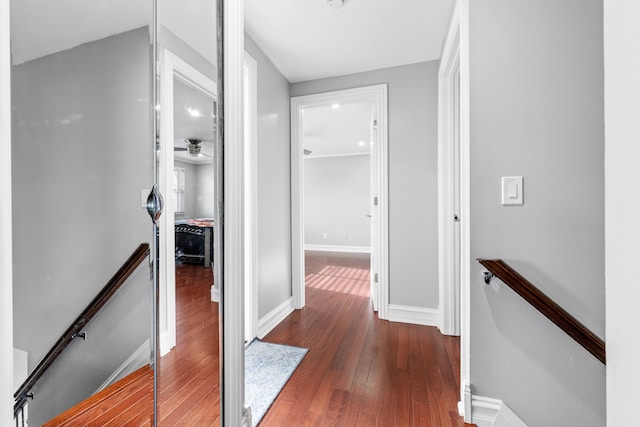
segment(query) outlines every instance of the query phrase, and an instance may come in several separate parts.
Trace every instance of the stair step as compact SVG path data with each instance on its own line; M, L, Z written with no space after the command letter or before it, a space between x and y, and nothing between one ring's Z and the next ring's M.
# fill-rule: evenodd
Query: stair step
M83 401L44 424L43 427L56 427L81 425L85 426L98 425L103 426L116 417L121 420L127 420L126 425L149 425L153 409L153 372L148 364L129 375ZM148 406L148 411L143 410Z

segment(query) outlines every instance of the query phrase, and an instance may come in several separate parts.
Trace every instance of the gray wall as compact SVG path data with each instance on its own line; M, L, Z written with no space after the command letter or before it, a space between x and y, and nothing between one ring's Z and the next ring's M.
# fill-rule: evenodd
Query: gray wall
M304 215L305 229L304 244L309 245L351 246L370 247L370 220L365 216L370 210L369 201L370 185L370 156L366 155L353 156L314 158L305 158L304 163ZM327 233L327 238L323 239L323 233Z
M257 141L258 147L257 161L258 203L258 314L260 319L292 296L291 285L291 212L290 189L290 104L289 83L264 54L251 38L245 34L245 50L257 61L258 119Z
M490 288L481 282L481 268L475 258L503 258L600 336L604 338L604 288L603 63L602 0L535 1L481 0L470 4L471 194L471 383L475 394L503 399L529 426L605 426L605 367L496 279ZM524 175L524 206L502 207L500 201L500 176Z
M177 220L195 218L197 217L197 211L198 191L197 193L198 180L196 170L197 166L196 165L175 160L173 166L185 169L185 210L184 214L176 214L175 219Z
M297 96L385 83L388 83L389 107L389 238L390 303L428 308L438 308L437 185L437 83L438 61L427 62L326 79L291 84L291 96Z
M152 241L152 227L146 211L140 208L140 190L151 187L153 144L150 134L149 71L149 41L147 28L142 28L18 65L12 68L12 131L14 295L14 346L29 352L30 370L39 361L64 331L140 243ZM82 371L102 372L103 367L113 368L112 355L122 363L150 334L152 316L149 309L151 286L147 274L142 274L125 286L143 290L130 296L101 323L111 325L110 331L118 340L110 341L108 354L97 344L109 338L103 334L89 334L89 341L72 343L72 347L86 351ZM35 422L45 420L37 417L39 404L54 398L38 391L29 406ZM89 387L93 392L105 378L91 377ZM123 318L129 321L124 326L119 322ZM106 358L96 357L102 352Z

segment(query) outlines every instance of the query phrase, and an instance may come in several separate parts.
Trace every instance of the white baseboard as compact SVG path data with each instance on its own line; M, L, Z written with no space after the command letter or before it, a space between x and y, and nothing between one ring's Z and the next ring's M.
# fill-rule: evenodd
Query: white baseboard
M472 422L479 427L528 427L526 423L519 418L502 400L473 395L472 398Z
M162 357L169 353L174 346L175 346L175 342L169 342L169 335L168 331L163 331L160 335L160 356Z
M394 322L406 323L429 326L438 326L439 314L437 309L433 309L418 307L399 305L393 304L389 304L388 309L388 320Z
M214 286L216 285L212 285L211 288L210 293L211 291L211 301L214 302L219 302L220 300L220 294L219 289Z
M13 348L13 384L12 393L17 390L20 386L27 378L29 373L28 368L28 352L15 348ZM28 421L28 400L23 409L23 419Z
M354 246L332 245L324 245L304 244L304 250L313 251L330 252L353 253L371 253L371 247L367 246Z
M94 393L97 393L110 385L132 373L144 366L149 364L151 355L150 341L148 338L112 373Z
M295 310L294 306L293 297L291 297L285 301L261 319L258 322L258 332L257 336L260 340L263 338L290 314Z

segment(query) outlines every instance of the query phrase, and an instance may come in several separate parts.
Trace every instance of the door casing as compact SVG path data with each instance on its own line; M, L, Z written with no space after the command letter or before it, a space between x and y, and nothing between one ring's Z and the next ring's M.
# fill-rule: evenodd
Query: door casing
M174 251L175 247L174 220L174 211L171 196L174 165L173 143L174 137L174 112L173 99L174 77L197 90L206 94L211 97L213 101L217 101L217 85L212 80L176 55L168 49L164 49L161 60L162 68L160 75L161 95L160 103L162 107L160 125L160 148L158 153L159 163L159 188L165 199L165 208L160 224L160 245L159 249L160 265L159 325L160 329L160 356L166 355L176 344L176 308ZM212 300L219 300L219 285L214 281L211 292ZM214 249L214 257L220 251ZM214 239L218 233L214 230ZM214 269L218 263L214 262ZM216 249L220 247L215 245Z
M374 107L374 115L377 119L377 140L372 149L375 150L377 179L372 185L378 197L377 216L378 220L371 241L377 242L378 266L377 276L378 280L378 318L388 319L389 296L388 279L388 147L388 88L386 84L293 97L291 101L291 164L292 230L292 293L295 308L300 309L305 305L304 233L304 190L303 186L304 168L302 140L303 110L306 108L353 102L371 102Z

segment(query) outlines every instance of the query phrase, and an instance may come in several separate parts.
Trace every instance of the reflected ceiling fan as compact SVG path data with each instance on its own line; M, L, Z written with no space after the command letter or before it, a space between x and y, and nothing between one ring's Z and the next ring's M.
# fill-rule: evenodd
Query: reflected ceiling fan
M201 151L202 149L201 143L206 141L202 139L190 138L186 138L182 140L186 143L186 147L174 147L174 151L177 152L182 151L186 151L190 155L194 157L199 157L202 155L212 158L213 156Z

